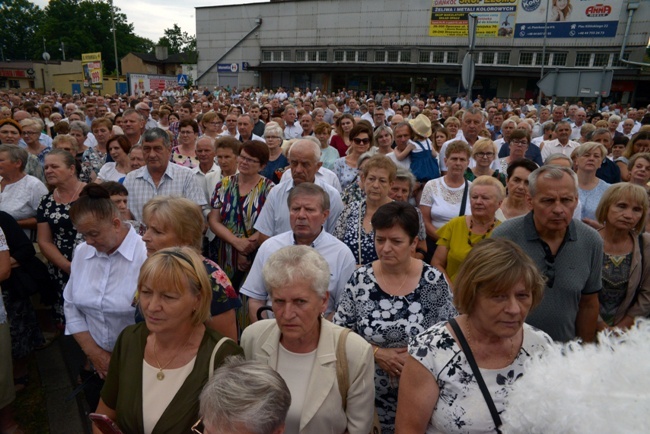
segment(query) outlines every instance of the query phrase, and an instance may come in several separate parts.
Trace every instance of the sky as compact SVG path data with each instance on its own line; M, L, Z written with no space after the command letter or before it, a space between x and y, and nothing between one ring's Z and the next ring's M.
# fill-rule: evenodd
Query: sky
M239 4L260 2L265 0L114 0L114 5L127 16L128 22L133 24L135 34L152 40L156 43L163 35L163 31L168 28L172 28L174 24L178 24L181 30L191 35L195 35L195 7ZM31 0L33 4L43 8L48 4L50 0Z

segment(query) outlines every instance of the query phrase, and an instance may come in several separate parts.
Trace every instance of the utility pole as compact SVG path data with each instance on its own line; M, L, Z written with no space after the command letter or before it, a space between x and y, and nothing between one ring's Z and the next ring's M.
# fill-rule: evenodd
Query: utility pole
M116 33L114 13L114 9L113 0L110 0L111 15L112 23L112 28L114 47L115 62L117 79L117 84L119 84L120 73L119 70L119 65L117 49L116 38Z

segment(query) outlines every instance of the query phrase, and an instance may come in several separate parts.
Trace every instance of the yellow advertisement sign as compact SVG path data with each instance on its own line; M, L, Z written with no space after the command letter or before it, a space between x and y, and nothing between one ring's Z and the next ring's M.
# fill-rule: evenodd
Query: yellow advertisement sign
M102 88L103 78L101 52L96 53L86 53L82 54L82 64L84 79L84 87L89 88Z
M512 37L515 23L518 0L433 0L429 33L433 37L461 37L468 36L468 14L474 14L478 18L476 30L477 37Z

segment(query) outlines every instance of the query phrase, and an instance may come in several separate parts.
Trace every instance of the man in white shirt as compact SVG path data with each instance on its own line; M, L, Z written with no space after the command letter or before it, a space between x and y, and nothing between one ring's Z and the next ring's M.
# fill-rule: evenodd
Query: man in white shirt
M571 126L572 132L570 138L572 140L578 140L581 136L580 131L586 120L586 113L584 109L576 109L574 116L575 121Z
M546 142L540 143L542 160L546 160L549 155L556 153L561 153L570 157L574 149L581 145L579 143L570 139L571 131L571 126L569 122L565 121L561 121L555 124L555 129L556 139Z
M386 118L390 118L395 115L395 111L391 108L390 99L390 98L386 96L382 98L381 102L381 106L384 110Z
M338 301L345 285L356 268L354 256L346 245L324 230L324 225L330 213L329 205L329 195L320 187L314 184L305 182L295 186L288 195L288 211L291 230L272 237L265 241L259 249L247 278L240 291L249 297L248 304L251 322L257 322L256 313L260 307L271 304L262 277L262 268L270 255L283 247L294 245L305 245L313 247L325 258L330 268L330 281L328 290L330 294L328 305L325 315L329 318L333 315Z
M447 170L447 167L445 163L445 154L447 146L453 141L458 140L466 141L471 147L479 138L479 133L485 126L486 116L480 108L470 107L465 112L461 121L461 128L458 136L444 143L441 148L439 155L439 165L442 175L446 174ZM496 158L491 166L496 170L499 169L500 163ZM474 159L470 159L470 167L474 167L475 163ZM462 138L460 137L462 132Z
M333 187L316 177L316 173L322 165L320 161L320 146L311 140L303 139L298 141L290 148L288 158L292 172L290 181L282 182L274 187L269 194L266 202L254 226L256 230L260 232L260 240L264 241L272 236L288 231L290 226L287 210L287 199L291 189L303 182L315 183L321 187L328 193L330 200L330 212L325 223L325 230L330 233L334 231L337 220L343 209L340 193Z
M291 105L287 105L283 113L283 118L285 122L284 137L287 141L294 138L300 138L303 131L301 126L296 122L297 114L295 107Z
M136 104L135 110L145 119L145 130L157 127L158 125L156 121L150 116L151 110L148 104L144 102L139 102L141 103Z

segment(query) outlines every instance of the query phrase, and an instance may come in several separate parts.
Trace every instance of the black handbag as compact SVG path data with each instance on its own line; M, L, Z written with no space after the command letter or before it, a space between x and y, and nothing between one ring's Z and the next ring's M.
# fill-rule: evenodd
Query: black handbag
M9 294L11 298L18 299L28 298L39 292L46 293L52 291L52 284L47 267L44 263L34 256L25 263L15 268L12 268L10 277L2 283L3 290Z

